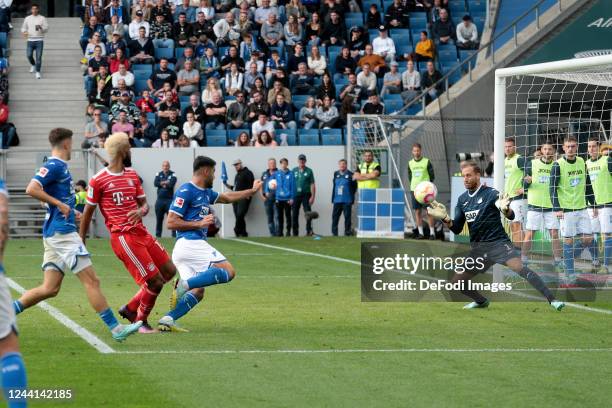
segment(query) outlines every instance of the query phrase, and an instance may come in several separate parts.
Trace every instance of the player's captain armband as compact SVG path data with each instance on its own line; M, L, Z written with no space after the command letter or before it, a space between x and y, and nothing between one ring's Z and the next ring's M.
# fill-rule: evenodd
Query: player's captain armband
M176 197L176 198L174 202L174 206L179 208L183 208L184 203L184 199L180 197Z
M38 176L43 178L47 175L49 170L45 167L41 167L36 174Z

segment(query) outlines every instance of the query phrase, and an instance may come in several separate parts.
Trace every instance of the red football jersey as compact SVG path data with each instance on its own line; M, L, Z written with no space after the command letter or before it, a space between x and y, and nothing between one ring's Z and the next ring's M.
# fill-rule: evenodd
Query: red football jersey
M105 223L110 232L128 232L135 229L146 229L141 221L134 224L128 220L128 212L138 209L137 198L146 197L138 175L134 169L126 168L123 172L118 174L112 173L106 168L96 174L90 181L87 196L87 202L92 205L99 205L101 212L105 219Z

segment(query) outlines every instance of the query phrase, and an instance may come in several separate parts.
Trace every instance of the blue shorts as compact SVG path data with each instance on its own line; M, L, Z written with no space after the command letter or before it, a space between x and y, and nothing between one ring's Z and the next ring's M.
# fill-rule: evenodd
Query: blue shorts
M416 199L413 191L410 191L410 195L412 203L412 206L413 210L420 209L425 209L429 206L428 205L419 203Z

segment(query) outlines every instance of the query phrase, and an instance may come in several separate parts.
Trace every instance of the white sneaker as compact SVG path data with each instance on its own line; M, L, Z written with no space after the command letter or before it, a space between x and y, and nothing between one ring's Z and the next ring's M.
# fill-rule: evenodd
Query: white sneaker
M172 317L166 315L161 318L158 323L158 330L160 331L164 331L169 332L167 331L178 332L189 332L188 330L178 326Z
M35 67L36 66L32 65L29 72L32 73L36 72L35 71Z
M41 79L41 74L38 72L36 72L36 79Z

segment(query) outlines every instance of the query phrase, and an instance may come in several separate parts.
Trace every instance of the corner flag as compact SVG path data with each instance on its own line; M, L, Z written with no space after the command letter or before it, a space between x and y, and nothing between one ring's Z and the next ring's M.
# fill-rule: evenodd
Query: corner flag
M222 161L221 172L221 178L224 184L227 182L228 178L227 172L226 168L225 163L226 162Z

